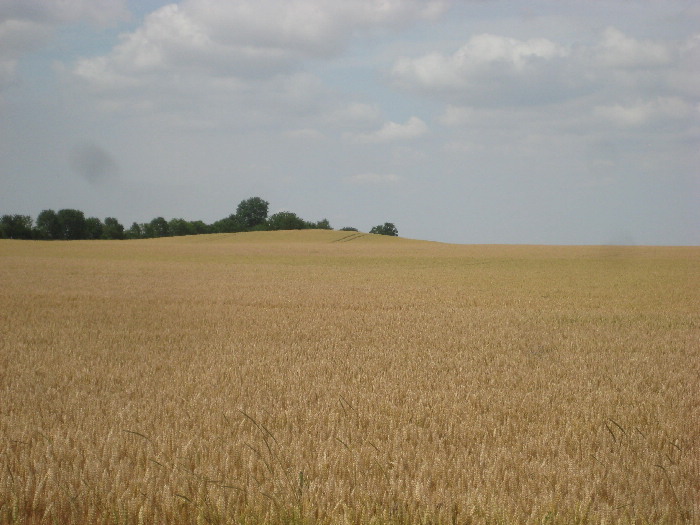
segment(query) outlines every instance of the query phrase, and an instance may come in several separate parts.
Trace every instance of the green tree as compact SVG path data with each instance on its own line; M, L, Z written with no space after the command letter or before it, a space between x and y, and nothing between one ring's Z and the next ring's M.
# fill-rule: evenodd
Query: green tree
M33 234L32 221L31 217L26 215L15 214L13 215L3 215L0 219L0 238L19 239L29 239L33 238Z
M36 228L39 238L49 240L57 240L65 238L57 213L51 209L41 211L39 214L36 221Z
M133 222L129 229L126 233L126 237L129 239L139 239L144 237L143 227L137 222Z
M87 238L87 223L83 212L75 209L62 209L57 212L57 217L60 224L64 239L69 240L77 240Z
M315 222L317 223L312 223L311 227L315 229L331 230L332 228L328 220L328 219L323 218L322 220Z
M262 224L266 221L268 214L269 203L259 197L253 197L240 202L237 208L236 215L245 226L247 229L251 229Z
M181 218L172 218L168 223L170 235L175 236L193 235L196 234L195 229L191 223Z
M155 233L155 229L153 225L151 220L151 222L141 223L140 226L142 234L142 238L152 238L156 236Z
M150 228L150 237L166 237L170 235L170 231L168 222L162 217L157 217L152 220L149 224Z
M304 229L307 227L307 223L293 212L283 211L274 214L267 219L267 225L269 230L295 230Z
M349 231L356 232L360 231L358 229L354 227L347 226L342 228L341 227L340 231Z
M204 234L213 233L213 228L200 220L190 222L195 234Z
M94 217L90 217L85 220L86 228L86 238L91 240L100 239L103 237L104 229L104 225L100 219Z
M125 238L125 232L124 227L116 218L110 217L106 217L104 223L103 237L106 239L115 239L120 240Z
M212 224L211 228L214 233L230 233L241 232L246 230L246 226L237 214L233 214L228 217L217 221Z
M377 234L391 236L398 236L398 231L393 223L386 222L382 225L375 226L371 229L369 233L373 234Z

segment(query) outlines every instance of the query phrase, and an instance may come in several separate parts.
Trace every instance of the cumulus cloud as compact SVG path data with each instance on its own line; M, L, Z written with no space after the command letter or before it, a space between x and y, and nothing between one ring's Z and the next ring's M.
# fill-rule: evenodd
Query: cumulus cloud
M466 88L474 81L473 77L486 70L491 69L493 65L498 65L505 69L519 72L523 72L529 67L535 66L543 61L558 57L566 56L567 52L564 48L546 39L534 39L525 41L489 34L481 34L473 37L452 55L447 56L435 53L414 59L400 58L393 69L393 73L397 78L416 83L427 88L443 89Z
M76 64L75 73L89 82L105 84L116 78L144 77L150 74L167 72L177 74L196 72L209 76L224 76L246 78L266 77L294 70L302 59L331 57L337 54L350 36L379 27L398 26L416 20L438 16L446 7L443 1L393 0L378 3L373 0L355 0L340 2L319 2L312 0L242 0L235 2L223 2L216 0L186 0L178 4L169 4L148 15L141 27L122 36L121 42L108 55L85 59Z
M614 27L609 27L604 31L601 42L593 49L594 60L605 67L616 68L650 68L663 66L669 64L672 59L672 52L669 45L649 40L637 40L626 35Z
M371 0L352 0L341 2L320 2L313 0L248 0L226 3L215 0L190 0L182 4L189 15L207 28L213 40L234 48L242 44L263 50L307 56L326 56L334 54L342 43L352 34L378 26L398 26L414 20L435 17L445 9L445 2L412 0L378 2Z
M404 124L392 122L385 123L381 128L373 132L350 135L350 137L353 141L363 143L380 143L391 142L415 139L427 133L428 128L424 121L417 117L413 116Z
M497 35L485 34L474 36L452 54L434 53L412 58L402 57L396 61L390 73L394 84L400 88L432 96L457 106L469 106L536 105L557 103L600 91L612 92L616 89L635 90L660 95L663 89L670 95L676 85L686 86L686 92L692 91L693 77L688 71L696 71L698 66L692 64L699 53L695 38L685 42L662 42L645 39L635 39L610 26L602 32L598 41L591 44L566 45L542 38L523 40ZM448 123L451 117L445 114L444 119Z
M401 57L395 64L391 73L393 79L398 86L422 92L434 93L457 101L472 100L476 103L485 104L509 101L517 103L528 102L546 102L559 95L566 87L566 77L562 65L570 52L567 48L544 38L524 40L489 34L481 34L473 37L464 45L451 55L435 53L416 58Z
M372 173L361 173L346 178L346 181L353 184L364 185L383 185L399 183L402 179L400 176L392 173L388 174Z

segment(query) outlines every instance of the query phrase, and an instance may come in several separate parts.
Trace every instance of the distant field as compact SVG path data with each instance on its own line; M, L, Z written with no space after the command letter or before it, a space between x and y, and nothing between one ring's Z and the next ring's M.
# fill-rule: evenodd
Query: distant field
M132 241L0 242L0 523L358 523L700 523L700 248L615 247L460 246L333 231L228 234Z

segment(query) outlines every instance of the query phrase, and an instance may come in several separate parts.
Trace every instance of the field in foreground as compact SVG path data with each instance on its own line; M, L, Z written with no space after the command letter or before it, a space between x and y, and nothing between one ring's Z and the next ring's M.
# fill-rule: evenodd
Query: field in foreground
M307 231L221 235L134 241L38 242L0 240L0 523L700 523L700 248L456 246L342 232Z

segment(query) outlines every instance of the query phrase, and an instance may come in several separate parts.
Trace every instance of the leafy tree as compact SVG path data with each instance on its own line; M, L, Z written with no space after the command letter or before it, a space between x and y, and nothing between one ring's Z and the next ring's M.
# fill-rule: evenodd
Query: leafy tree
M266 220L263 222L251 228L248 228L246 231L254 232L269 231L269 228Z
M295 230L304 229L307 227L307 223L293 212L283 211L274 214L267 219L267 225L269 230Z
M13 215L3 215L0 219L0 238L19 239L29 239L33 238L32 220L30 216L15 214Z
M100 239L103 237L104 229L104 225L100 219L95 217L91 217L86 219L85 223L86 227L86 238L92 240L96 239Z
M150 237L166 237L170 235L170 231L168 222L162 217L157 217L152 220L149 224L150 228Z
M142 238L152 238L156 236L155 234L155 230L153 225L151 221L147 223L141 223L140 226L142 233Z
M111 217L107 217L104 222L103 237L106 239L124 239L125 235L124 226L115 218Z
M352 227L347 226L349 227L344 227L339 230L342 231L349 231L356 232L360 231L356 228Z
M168 222L168 226L170 235L177 236L192 235L196 234L195 229L191 223L181 218L173 218Z
M329 219L323 219L321 220L311 224L311 228L318 229L331 230L332 228L328 220Z
M74 209L62 209L57 212L50 209L44 210L38 215L34 228L31 217L20 215L7 215L0 217L0 237L52 239L131 239L214 233L292 229L333 229L326 218L316 222L304 220L293 212L285 211L268 216L269 203L259 197L251 197L240 202L235 213L210 225L200 220L190 221L180 218L174 218L168 221L161 217L157 217L146 223L133 223L127 231L115 217L107 217L103 222L95 217L86 218L82 211ZM380 227L388 235L397 235L395 228L386 230L390 222ZM357 231L354 227L343 230Z
M129 229L126 233L126 237L130 239L139 239L144 237L143 227L137 222L133 222Z
M212 224L211 228L214 233L232 233L245 231L247 229L245 225L238 215L233 214L228 217L220 220Z
M38 214L36 222L36 229L40 238L50 240L58 240L64 238L64 233L57 214L54 210L48 209L41 212Z
M57 217L63 234L63 238L67 240L74 240L85 239L87 236L87 224L83 211L72 209L62 209L57 212Z
M253 197L240 202L237 208L236 215L246 228L251 229L264 223L267 218L268 214L269 203L259 197Z
M200 220L190 222L195 234L204 234L213 233L213 228Z
M398 231L393 223L386 222L382 225L375 226L371 229L369 233L376 234L392 236L398 236Z

